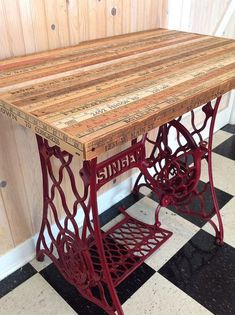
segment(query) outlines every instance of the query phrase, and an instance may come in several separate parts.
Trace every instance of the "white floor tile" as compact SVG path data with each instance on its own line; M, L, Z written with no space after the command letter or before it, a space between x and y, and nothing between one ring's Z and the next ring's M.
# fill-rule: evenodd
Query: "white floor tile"
M213 174L215 187L216 187L234 196L235 196L235 161L232 160L215 153L214 152L212 158ZM202 171L201 178L204 182L208 182L208 177L207 162L204 160L202 164Z
M30 264L39 272L45 268L53 262L46 256L45 255L44 261L41 262L36 259L36 258L31 261Z
M36 274L11 292L0 299L0 315L56 315L73 315L77 314L57 293L40 275L41 274Z
M234 196L220 211L222 217L224 228L224 241L228 244L234 247L235 247L235 234L234 230L235 226L235 198ZM213 235L214 235L214 230L211 225L208 223L202 228L206 231ZM213 218L214 222L218 223L216 215Z
M141 193L146 196L150 194L151 193L151 189L150 189L147 187L143 186L142 188L141 186L140 193Z
M123 307L125 315L141 315L145 314L154 315L180 315L184 314L191 315L208 315L213 313L210 312L190 297L167 280L162 276L160 274L156 273L129 299L124 303Z
M220 130L216 132L213 136L213 140L212 147L214 148L221 144L221 143L225 141L233 135L229 133L222 130Z

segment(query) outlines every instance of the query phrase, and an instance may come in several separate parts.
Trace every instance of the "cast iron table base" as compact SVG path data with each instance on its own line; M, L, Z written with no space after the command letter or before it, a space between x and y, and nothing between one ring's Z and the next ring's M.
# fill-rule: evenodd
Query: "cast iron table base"
M223 227L214 188L212 173L212 140L215 120L221 98L219 96L214 105L210 102L201 108L204 114L204 121L200 128L196 129L195 112L191 110L191 129L189 130L183 125L181 117L171 121L160 127L155 141L150 140L146 134L140 140L134 139L129 148L98 164L97 158L89 161L84 161L83 166L79 173L83 184L83 194L79 193L77 182L78 174L74 174L71 167L73 156L56 146L50 146L47 140L37 136L38 145L42 169L43 183L43 218L36 249L37 259L41 261L46 254L54 263L66 280L77 288L82 296L101 307L109 314L124 314L116 292L115 287L120 283L171 237L172 233L162 228L159 219L159 212L162 206L173 206L180 212L199 217L211 223L215 231L215 238L218 245L223 243ZM100 229L97 200L97 191L104 185L132 168L138 168L140 172L133 190L136 194L142 186L146 186L152 190L159 202L156 211L154 225L146 224L132 217L122 208L123 219L108 230L104 232ZM199 190L198 185L201 173L201 160L207 160L209 181L205 184L203 190ZM74 197L73 207L69 207L63 183L66 172ZM214 205L212 209L205 209L205 194L208 189L211 193ZM202 133L209 126L209 143L203 141ZM146 157L145 146L148 141L153 147L150 156ZM52 159L56 159L60 165L56 175L52 165ZM177 147L172 147L169 140L173 133L176 137ZM60 210L55 204L55 200L59 194ZM64 214L61 220L57 212L62 209ZM211 219L215 213L217 217L218 225ZM77 222L78 218L84 220L81 227ZM196 209L192 206L195 201L199 205Z

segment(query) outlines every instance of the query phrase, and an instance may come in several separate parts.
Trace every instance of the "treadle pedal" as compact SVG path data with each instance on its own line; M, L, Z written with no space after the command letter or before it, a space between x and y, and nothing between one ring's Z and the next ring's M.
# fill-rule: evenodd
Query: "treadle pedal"
M103 244L108 267L115 286L119 284L140 265L154 252L158 249L170 238L173 233L154 225L148 225L131 217L127 214L123 220L115 225L108 231L103 234ZM101 263L98 254L96 245L93 243L89 250L91 255L94 267L97 273L100 274L102 269Z

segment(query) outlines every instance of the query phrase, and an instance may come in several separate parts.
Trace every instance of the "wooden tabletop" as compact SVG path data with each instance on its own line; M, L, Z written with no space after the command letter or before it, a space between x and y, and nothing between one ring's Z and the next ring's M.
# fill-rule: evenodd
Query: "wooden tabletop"
M74 154L78 154L82 159L90 159L118 145L126 142L212 99L227 92L235 87L235 41L227 39L162 29L153 30L86 42L72 47L0 61L0 112L48 139L62 148Z

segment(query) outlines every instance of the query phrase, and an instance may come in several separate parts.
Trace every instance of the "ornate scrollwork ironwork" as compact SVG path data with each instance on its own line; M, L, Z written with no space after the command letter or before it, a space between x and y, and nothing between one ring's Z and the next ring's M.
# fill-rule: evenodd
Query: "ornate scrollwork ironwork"
M142 186L146 186L156 193L160 206L174 206L176 210L182 213L199 217L211 223L215 231L217 243L223 244L223 228L213 182L212 169L212 140L215 120L221 98L220 96L213 106L211 101L204 105L201 109L204 115L203 122L200 127L196 127L195 116L195 111L191 111L191 125L189 129L185 127L182 121L182 116L160 127L155 142L147 137L147 141L153 146L150 156L147 158L148 164L148 168L154 170L154 176L155 182L154 186L142 173L138 177L134 187L134 191L138 191ZM208 164L208 169L209 179L208 183L200 184L203 188L198 187L201 173L201 164L204 159ZM213 209L206 209L205 198L206 191L211 194L213 202ZM204 140L203 134L209 126L209 137L208 142ZM218 219L218 227L211 218L215 213ZM177 141L171 141L172 137ZM197 204L196 209L193 205ZM140 181L143 176L143 182ZM177 146L173 147L176 142Z

